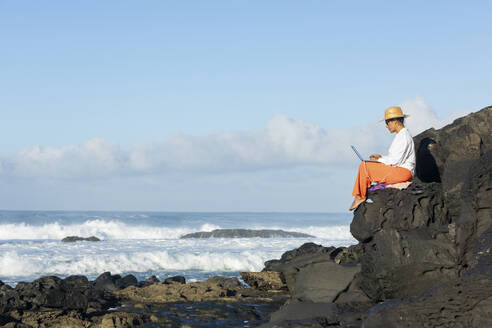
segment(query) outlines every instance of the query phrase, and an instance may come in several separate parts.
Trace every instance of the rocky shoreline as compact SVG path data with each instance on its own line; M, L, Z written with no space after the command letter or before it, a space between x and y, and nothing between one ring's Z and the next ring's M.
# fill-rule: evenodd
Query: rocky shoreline
M279 260L266 261L263 272L245 272L240 275L246 286L236 278L214 277L202 282L187 283L183 277L170 277L160 282L155 276L140 282L133 276L112 275L108 272L91 281L81 275L64 278L44 277L29 283L20 283L14 288L0 282L0 326L14 328L47 327L340 327L354 328L393 327L492 327L492 107L487 107L439 130L429 129L414 138L417 151L417 174L412 184L405 190L386 189L370 192L367 196L373 201L364 203L355 210L350 232L360 242L355 246L336 248L308 243L283 254Z
M244 273L245 280L260 282L256 288L248 288L236 278L213 277L203 282L186 283L184 277L176 276L160 281L155 277L151 277L145 281L138 282L134 276L128 275L123 277L105 272L92 282L83 276L71 276L63 279L53 276L43 277L29 283L20 283L14 288L0 282L0 327L23 328L34 327L193 327L209 325L227 327L252 327L267 321L269 314L279 308L287 299L289 295L278 273L262 273L258 276L254 274Z

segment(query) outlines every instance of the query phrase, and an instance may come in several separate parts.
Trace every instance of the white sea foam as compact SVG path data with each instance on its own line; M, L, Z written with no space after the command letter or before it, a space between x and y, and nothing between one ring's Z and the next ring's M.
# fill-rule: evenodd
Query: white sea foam
M0 240L27 239L35 240L42 239L61 239L67 236L83 236L81 237L95 236L101 239L168 239L178 238L182 235L193 232L200 231L211 231L221 227L211 224L204 224L194 229L190 227L159 227L144 225L130 225L117 220L108 220L97 219L84 221L82 224L75 224L65 225L55 222L42 225L29 225L24 223L8 224L0 224Z
M13 251L8 251L0 255L0 276L6 276L4 277L15 276L20 276L24 275L28 276L34 273L35 264L31 262L29 258L25 257L21 257L17 252Z
M31 279L45 275L62 275L81 274L89 276L96 276L103 272L108 271L114 273L141 272L183 272L193 270L208 272L219 272L258 271L262 269L265 261L278 258L286 251L298 247L304 243L310 241L327 246L331 245L340 246L350 244L350 240L332 240L312 238L241 238L237 239L183 239L109 240L97 243L75 243L65 244L58 241L46 241L42 242L26 241L12 241L0 243L0 280L8 278L12 281L18 281L24 277Z
M185 234L200 231L211 231L215 229L220 229L221 227L215 224L207 223L194 227L161 227L145 225L131 225L118 220L91 219L79 224L72 224L64 225L58 222L49 223L42 225L30 225L23 223L18 223L0 224L0 240L33 240L54 239L59 240L67 236L79 236L83 237L94 236L104 240L133 239L176 239ZM319 238L334 240L349 240L353 239L350 233L348 225L339 225L336 226L281 227L261 226L252 227L249 229L276 229L306 233Z
M25 280L30 280L47 275L59 275L84 274L92 279L108 270L115 274L133 273L143 280L153 273L164 278L170 274L180 274L192 280L202 280L216 274L237 275L239 271L258 271L262 269L265 261L279 258L284 252L298 247L307 242L312 242L326 246L347 246L356 242L350 233L348 222L343 215L288 215L285 219L279 214L253 214L241 219L241 214L176 214L91 213L13 213L0 211L9 221L0 224L0 280L12 284ZM228 238L178 239L185 234L200 231L209 231L222 228L278 229L309 234L316 237L302 238ZM61 243L60 239L73 235L85 237L96 236L104 241L98 242Z
M50 274L65 275L77 274L90 275L96 275L106 271L114 273L160 271L172 271L199 270L211 272L216 271L260 271L271 253L258 251L224 252L180 253L171 253L167 251L151 252L121 253L116 254L112 253L76 256L72 257L63 255L47 256L39 256L39 254L23 255L17 252L13 251L0 254L0 277L9 277L16 276L21 277L38 276Z

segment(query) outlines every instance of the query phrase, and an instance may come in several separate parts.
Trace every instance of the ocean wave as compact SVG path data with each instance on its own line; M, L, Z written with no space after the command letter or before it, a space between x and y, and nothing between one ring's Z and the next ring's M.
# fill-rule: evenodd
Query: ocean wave
M258 271L262 269L264 262L276 254L268 252L249 251L233 252L203 252L199 253L191 252L172 253L167 251L160 251L128 253L83 255L74 257L56 256L31 256L13 251L9 251L0 255L0 277L32 277L51 274L60 275L71 275L75 274L90 275L97 275L106 271L111 271L114 275L126 272L171 271L199 270L213 272L216 271Z
M106 220L97 219L84 221L82 224L75 224L65 225L58 222L49 223L42 225L30 225L23 223L0 224L0 240L5 240L28 239L32 240L45 239L62 239L68 236L79 236L83 237L94 236L104 240L109 239L173 239L178 238L182 235L200 230L201 231L212 231L221 227L211 224L204 224L197 228L185 227L177 227L173 228L167 227L160 227L144 225L129 225L123 222L116 220Z
M49 223L41 225L31 225L23 223L18 223L0 224L0 240L60 240L68 236L79 236L84 237L95 236L103 240L152 239L176 239L185 234L201 231L210 231L222 228L218 225L207 223L194 227L164 227L145 225L131 225L118 220L91 219L79 224L62 224L58 222ZM249 229L275 229L294 232L302 232L319 238L333 240L354 240L352 236L348 225L332 225L330 226L315 226L299 227L277 226L261 226L249 227Z

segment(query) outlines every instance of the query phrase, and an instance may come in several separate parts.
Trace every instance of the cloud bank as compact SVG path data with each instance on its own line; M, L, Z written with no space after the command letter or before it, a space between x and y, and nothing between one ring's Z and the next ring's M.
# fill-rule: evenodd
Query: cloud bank
M133 175L164 174L179 171L205 173L237 172L306 166L322 166L341 165L355 159L348 145L355 144L365 155L376 149L384 149L390 139L381 123L373 122L361 126L357 129L337 129L325 130L317 124L279 114L271 118L263 129L248 131L224 131L205 136L173 135L159 143L151 144L138 144L129 148L125 148L112 141L96 138L89 140L82 144L59 147L44 147L36 146L8 155L0 155L0 176L22 177L27 178L83 179ZM439 128L465 113L456 113L440 119L432 108L420 97L404 101L402 105L405 112L411 115L407 122L408 129L415 135L430 127Z

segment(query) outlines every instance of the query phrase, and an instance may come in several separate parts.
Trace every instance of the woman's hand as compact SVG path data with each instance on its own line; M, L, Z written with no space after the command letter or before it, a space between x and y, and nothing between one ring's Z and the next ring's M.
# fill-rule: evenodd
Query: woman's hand
M377 160L382 157L380 154L374 154L370 155L370 160Z

